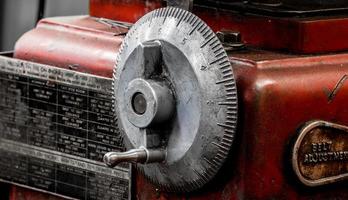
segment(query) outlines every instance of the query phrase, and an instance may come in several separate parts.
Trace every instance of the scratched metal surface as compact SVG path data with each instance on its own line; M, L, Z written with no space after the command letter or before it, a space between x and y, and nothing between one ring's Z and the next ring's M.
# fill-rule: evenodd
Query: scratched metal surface
M111 107L112 106L110 93L111 79L76 72L0 56L0 175L1 181L15 184L71 198L84 199L130 199L130 173L129 166L125 165L112 169L106 167L101 161L104 153L110 151L119 151L123 149L122 140L116 128L111 125L115 123Z

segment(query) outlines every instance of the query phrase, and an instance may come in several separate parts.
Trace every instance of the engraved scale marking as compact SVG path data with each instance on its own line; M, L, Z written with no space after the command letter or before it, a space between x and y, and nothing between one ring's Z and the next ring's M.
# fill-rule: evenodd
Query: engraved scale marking
M216 84L229 83L229 82L234 80L234 78L232 77L224 79L223 79L216 82Z
M227 151L230 149L222 145L215 142L213 142L211 143L218 147Z
M220 52L223 52L225 50L221 48L217 48L213 50L215 51L212 53L217 54ZM217 41L216 41L217 43L219 42Z
M192 35L193 33L197 28L200 24L202 24L201 20L200 22L198 18L194 16L193 19L194 17L194 25L191 24L193 27L189 33L189 35Z
M223 71L223 78L227 78L233 76L233 74L232 70L228 71L225 71L225 74Z
M213 163L205 157L203 157L204 160L211 165L213 165Z
M176 25L178 27L182 21L183 19L184 21L187 16L188 15L182 14L182 10L178 11L180 12L176 12L179 17L179 19Z
M233 106L237 104L233 102L224 101L226 102L218 102L218 105L225 106Z
M211 47L213 51L214 49L214 53L218 52L219 51L224 49L222 48L221 48L218 38L215 43L216 44L212 44Z
M224 74L228 74L229 76L233 76L233 73L231 69L229 68L222 69L224 68L221 69L221 66L220 69L223 71L220 71Z
M225 59L227 58L224 56L220 57L219 57L215 60L208 64L212 65L216 63L224 60Z
M217 123L217 125L222 127L225 128L230 129L234 129L237 127L230 125L221 123Z
M204 43L202 44L200 48L204 48L208 43L214 39L214 36L213 33L211 37L206 39Z
M146 16L141 19L141 24L148 23L149 21L153 22L157 18L164 17L163 23L166 23L166 19L173 18L176 20L176 27L179 29L185 25L189 25L191 28L186 35L189 41L194 33L199 33L204 39L200 46L201 48L213 53L214 61L208 64L213 68L217 69L224 79L216 81L216 84L222 84L220 88L224 88L225 99L220 106L227 110L225 112L226 117L225 122L217 123L218 126L223 128L224 133L221 139L221 144L215 143L218 150L214 158L210 160L203 158L208 164L207 170L198 171L194 169L195 174L200 177L198 180L192 180L183 182L178 185L159 184L159 181L152 177L145 176L152 182L159 185L162 189L170 191L186 191L201 187L206 181L211 179L217 172L228 155L229 149L232 145L237 123L237 118L234 116L237 115L237 95L235 81L229 59L219 41L211 29L202 21L197 17L188 12L176 8L174 9L168 8L170 9L162 9L156 10L154 15ZM141 27L134 25L129 34L138 31L136 30ZM119 62L120 57L118 56L117 62ZM115 69L113 73L117 73ZM144 170L140 172L144 174Z

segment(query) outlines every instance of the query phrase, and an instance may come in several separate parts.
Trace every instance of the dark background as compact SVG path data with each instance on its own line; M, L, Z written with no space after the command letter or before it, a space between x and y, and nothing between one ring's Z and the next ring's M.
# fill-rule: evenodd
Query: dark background
M0 51L8 51L13 50L15 42L21 35L29 30L34 28L36 23L39 18L44 17L62 16L71 15L84 15L88 14L88 8L89 0L0 0Z

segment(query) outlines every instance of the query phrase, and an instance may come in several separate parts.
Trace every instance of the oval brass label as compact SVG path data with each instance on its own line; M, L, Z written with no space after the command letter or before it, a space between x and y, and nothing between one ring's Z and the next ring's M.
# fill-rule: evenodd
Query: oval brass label
M295 143L292 156L292 162L293 168L300 181L307 186L317 186L331 183L343 180L348 178L348 127L324 121L314 121L306 124L300 131L300 133Z

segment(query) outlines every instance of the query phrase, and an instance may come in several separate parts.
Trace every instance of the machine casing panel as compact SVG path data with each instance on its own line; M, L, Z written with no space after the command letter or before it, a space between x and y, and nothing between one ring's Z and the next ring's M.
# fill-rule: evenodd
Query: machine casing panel
M348 198L345 182L334 185L315 188L310 188L303 186L297 181L290 164L290 152L299 127L309 120L318 119L348 125L346 101L348 100L348 86L343 78L348 72L348 54L344 53L329 55L302 56L266 51L248 49L238 51L228 52L236 77L239 95L240 118L237 137L230 157L220 174L212 183L201 190L188 194L170 194L160 192L140 175L135 173L133 197L137 199L326 199L330 198L341 199ZM111 77L117 52L126 29L104 24L91 17L48 18L40 22L37 28L24 35L17 43L14 57L104 76ZM44 196L13 187L11 196L12 200L19 199L24 193L27 198L44 199L49 197Z

